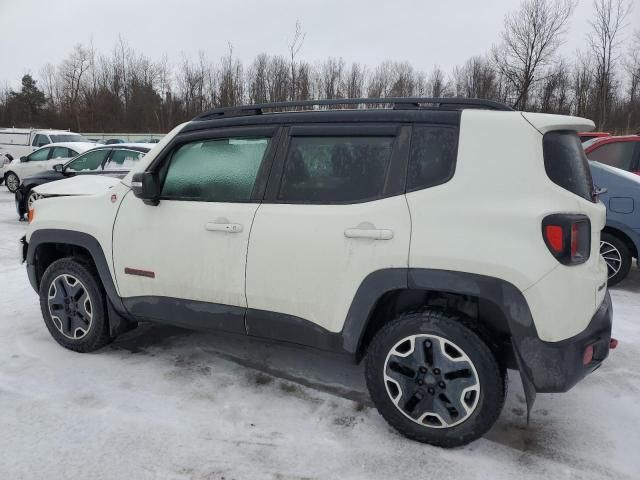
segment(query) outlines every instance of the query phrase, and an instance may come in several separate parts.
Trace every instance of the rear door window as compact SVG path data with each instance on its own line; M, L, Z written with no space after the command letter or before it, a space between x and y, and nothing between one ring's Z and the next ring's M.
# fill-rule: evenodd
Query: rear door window
M633 169L634 152L637 142L615 142L613 143L607 143L597 148L587 155L589 159L595 161L614 167L629 171Z
M589 201L593 201L593 186L591 173L585 153L577 133L572 131L554 131L545 134L543 138L543 146L545 170L549 178L557 185Z
M122 149L114 149L114 150L104 168L105 171L129 170L133 168L144 155L144 153L138 151Z
M285 164L284 172L277 200L288 203L353 203L378 198L382 196L393 147L394 137L336 136L301 137L291 137Z
M73 157L73 155L69 149L65 147L54 147L52 152L51 159L64 158L69 158Z
M86 171L93 171L99 169L109 152L109 149L101 149L88 152L78 157L65 167L69 170L77 172Z

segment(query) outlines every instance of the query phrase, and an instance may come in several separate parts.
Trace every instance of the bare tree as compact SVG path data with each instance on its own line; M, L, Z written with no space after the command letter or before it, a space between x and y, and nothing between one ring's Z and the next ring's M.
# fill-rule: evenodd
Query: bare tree
M593 66L593 62L590 55L586 54L578 53L572 76L571 85L574 101L573 111L576 115L584 117L591 117L593 109L592 106L592 96L594 81Z
M454 79L456 96L472 98L478 98L499 100L499 94L498 75L489 61L483 57L471 57L465 64L454 69Z
M445 97L450 95L450 85L446 78L445 74L437 65L431 73L427 82L426 88L426 92L428 96L439 98L440 97Z
M606 128L611 106L614 85L613 70L613 64L619 59L620 41L620 35L625 25L625 21L631 10L631 4L624 0L594 0L594 19L590 22L592 30L588 37L589 42L595 62L596 72L595 83L596 93L595 110L596 120L600 129Z
M573 12L575 3L571 0L524 0L517 11L511 12L506 16L502 35L502 43L498 46L493 48L492 53L495 66L512 86L514 97L512 103L515 108L525 110L529 102L530 91L537 80L539 71L551 62L557 49L564 41L567 23Z
M306 32L302 32L301 24L299 20L296 20L294 35L291 42L288 47L290 58L291 80L291 100L297 99L296 95L297 91L296 71L297 69L295 59L303 45L306 36Z
M360 98L364 96L366 80L366 68L355 62L350 66L345 75L345 80L346 84L345 89L347 98Z
M71 112L75 122L75 128L80 131L81 130L80 109L79 101L83 78L90 66L90 61L89 52L82 45L77 44L69 57L63 61L60 71L63 83L64 106Z

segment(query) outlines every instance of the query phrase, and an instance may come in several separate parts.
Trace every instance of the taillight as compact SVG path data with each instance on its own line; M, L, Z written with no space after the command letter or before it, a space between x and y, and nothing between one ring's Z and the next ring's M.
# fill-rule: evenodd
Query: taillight
M576 265L586 262L589 258L591 246L591 232L590 221L587 216L578 214L554 214L544 218L542 225L542 232L544 240L549 250L559 262L565 265Z

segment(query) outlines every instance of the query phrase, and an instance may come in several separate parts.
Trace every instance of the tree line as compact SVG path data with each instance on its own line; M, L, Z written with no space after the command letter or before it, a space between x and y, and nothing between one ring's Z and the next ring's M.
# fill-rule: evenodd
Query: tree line
M575 7L575 0L523 0L517 9L505 15L503 32L487 54L471 58L448 73L436 66L430 73L417 70L408 62L388 60L372 67L333 56L313 65L301 58L306 34L298 21L285 55L258 54L248 65L235 56L231 43L221 59L213 61L201 51L195 59L184 56L178 64L171 65L166 55L158 61L135 51L121 36L110 53L97 52L92 45L77 45L60 65L44 64L36 78L29 74L23 76L21 89L17 91L7 88L0 90L0 126L67 128L78 131L123 132L163 132L207 109L249 103L261 103L294 100L411 96L483 98L502 102L521 110L576 115L593 119L598 129L619 133L640 131L640 30L630 31L628 23L632 13L632 0L594 0L588 35L583 49L568 57L558 53L568 34L568 26Z

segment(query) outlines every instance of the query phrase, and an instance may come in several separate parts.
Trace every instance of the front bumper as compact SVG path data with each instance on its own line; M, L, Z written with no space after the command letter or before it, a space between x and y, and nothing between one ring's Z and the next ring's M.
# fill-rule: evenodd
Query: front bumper
M566 392L587 375L599 367L609 354L613 310L610 296L607 292L603 301L595 313L586 329L574 337L558 342L545 342L539 339L536 334L513 337L513 345L521 372L531 383L536 392L544 393L559 392ZM593 360L586 365L582 364L585 350L589 345L593 345L594 349Z

